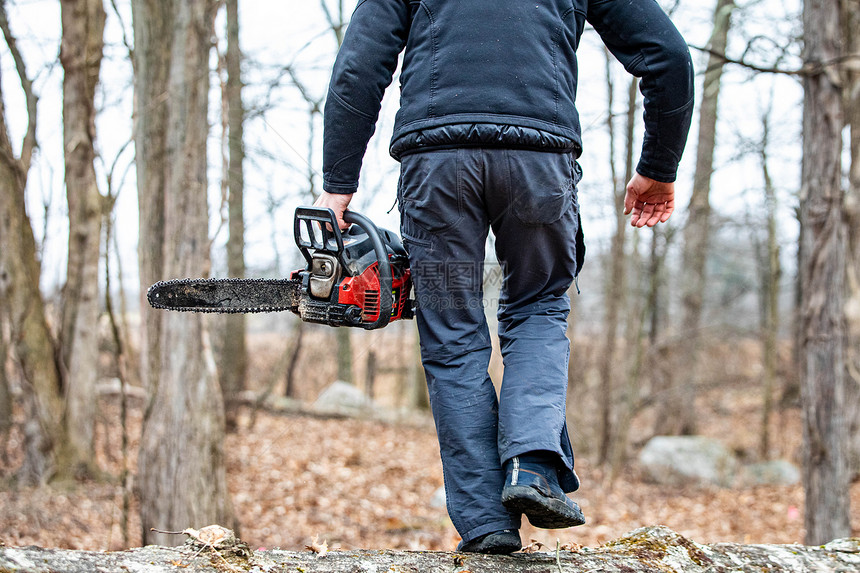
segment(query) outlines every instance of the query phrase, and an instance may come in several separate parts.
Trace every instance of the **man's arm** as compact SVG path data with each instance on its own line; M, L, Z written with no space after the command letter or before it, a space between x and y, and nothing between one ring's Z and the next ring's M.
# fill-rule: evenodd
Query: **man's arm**
M353 14L333 68L324 114L323 173L323 193L316 205L332 208L341 223L343 211L357 188L362 161L370 138L374 131L385 89L391 82L400 53L405 45L410 20L408 4L402 0L360 0ZM348 195L339 198L332 195Z
M667 221L674 208L674 182L692 119L694 94L692 61L686 43L668 17L654 0L596 0L589 3L587 18L608 48L629 73L641 78L640 89L644 97L644 112L645 134L636 176L628 183L625 201L625 213L633 213L632 224L639 227Z

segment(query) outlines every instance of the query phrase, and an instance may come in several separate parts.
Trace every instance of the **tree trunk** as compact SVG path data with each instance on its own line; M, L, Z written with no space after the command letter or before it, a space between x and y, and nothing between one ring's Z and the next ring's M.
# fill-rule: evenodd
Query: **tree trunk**
M39 483L54 477L64 479L71 476L72 459L64 423L64 407L61 395L62 377L54 340L49 328L40 288L40 266L32 227L26 210L25 189L33 152L36 146L36 98L15 38L11 33L4 2L0 0L0 27L15 63L27 105L28 125L21 147L20 155L16 157L8 133L2 89L0 86L0 246L0 305L4 305L2 314L8 319L14 353L19 364L26 396L25 459L18 477L25 483Z
M613 424L612 405L615 401L614 369L619 317L625 303L626 285L625 262L625 246L627 223L624 213L624 201L625 187L619 179L615 165L615 137L613 104L614 98L614 84L612 80L611 56L608 50L604 50L608 105L607 126L609 137L609 164L612 182L615 229L612 237L604 288L606 313L604 321L605 339L599 367L601 383L601 428L598 455L599 464L606 464L609 460L614 429Z
M847 346L846 400L849 423L849 462L852 476L860 476L860 71L856 67L846 72L845 97L845 116L850 129L850 147L848 177L849 185L845 200L846 226L848 230L847 292L846 313L848 342ZM846 52L860 55L860 0L845 0L843 4L843 23L846 36Z
M284 396L290 398L297 398L296 374L300 355L303 346L303 342L306 324L300 320L297 320L294 332L294 342L288 360L285 377L285 385Z
M166 161L173 158L167 148L165 139L168 122L169 103L163 95L168 93L168 84L174 16L173 0L166 2L155 0L136 0L132 2L135 47L133 54L134 76L134 128L135 154L139 209L139 244L138 251L140 284L141 334L141 378L144 388L149 391L157 381L159 369L159 349L161 345L161 314L150 309L145 297L148 287L164 277L164 246Z
M420 349L420 344L417 329L412 329L413 334L411 343L408 345L410 349L410 356L407 360L409 375L411 381L413 399L411 405L420 410L429 411L431 407L425 373L422 363ZM569 322L567 334L571 341L573 340L572 329Z
M775 207L771 207L768 212L767 265L768 276L764 294L765 312L763 327L763 352L764 356L762 426L760 449L760 456L766 460L770 455L770 419L773 412L773 394L777 375L779 319L779 301L781 269L779 258L780 251L776 235L776 218ZM772 184L769 184L770 201L775 201Z
M0 245L0 301L5 305L4 314L9 319L14 351L23 379L29 420L26 437L31 447L26 448L27 457L19 477L25 483L41 483L53 477L68 478L72 458L64 425L64 404L60 393L61 376L53 339L47 323L44 305L39 288L40 270L32 228L25 207L25 192L22 172L10 169L6 161L0 161ZM4 146L0 152L9 157L12 149Z
M625 361L621 364L624 368L624 383L619 397L616 420L616 427L611 443L609 459L611 482L617 478L626 459L629 433L637 405L644 354L643 338L646 307L639 296L642 262L639 253L640 233L633 233L633 242L629 255L624 256L627 273L634 278L636 286L625 289L635 294L626 303L626 332L624 337L626 348ZM638 108L638 78L633 77L628 84L625 138L625 181L630 181L634 172L634 153L636 116ZM646 300L651 299L650 293Z
M94 449L94 424L96 413L96 387L98 371L98 331L95 327L99 313L99 265L103 200L97 185L95 169L95 93L98 83L104 43L103 37L106 15L102 0L62 0L62 40L60 58L64 70L63 91L63 111L65 178L69 215L69 234L67 280L63 294L63 315L61 337L63 363L67 371L66 388L66 422L70 444L81 472L94 476L96 468Z
M7 340L8 321L5 316L5 309L0 304L0 453L0 461L5 464L9 463L5 456L7 439L12 428L13 402L7 371L8 353L9 346ZM0 283L0 293L4 292L3 286Z
M676 227L662 227L658 226L653 229L647 268L648 278L647 293L643 310L644 327L647 331L647 352L643 359L645 372L644 382L648 387L646 400L657 402L657 412L664 411L664 402L671 390L674 377L673 368L675 338L665 327L668 305L668 298L666 294L668 284L666 262L676 231ZM659 419L652 432L658 433L662 427Z
M474 571L485 573L546 573L559 572L650 573L657 571L668 573L697 573L731 571L813 571L817 573L832 573L856 571L860 568L860 543L855 539L836 540L822 547L805 547L798 545L739 544L733 543L698 544L665 527L654 526L640 528L597 548L543 546L538 553L516 553L508 556L442 551L340 550L317 553L313 551L253 550L238 540L213 547L198 542L181 548L145 547L115 552L76 551L33 547L17 548L0 546L0 568L11 573L62 571L69 573L88 573L92 571L147 571L153 573L170 573L180 569L188 573L214 573L220 571L304 571L311 573L367 573L381 571L419 571L423 573L444 573Z
M376 352L372 349L367 352L365 375L365 394L370 400L374 400L375 391L376 377L378 368Z
M801 357L803 344L801 308L803 303L803 288L802 269L806 256L803 250L805 243L805 231L802 225L799 204L795 211L795 215L798 225L798 236L795 260L797 270L793 284L793 290L792 337L792 363L793 371L798 375L792 376L786 376L781 389L780 404L784 407L792 405L800 406L801 383L800 376L802 369L802 361Z
M803 408L805 519L807 544L820 544L831 538L850 535L850 506L846 443L847 438L844 405L844 345L845 341L844 294L846 263L846 234L843 218L843 194L841 184L842 129L844 124L843 96L836 70L831 67L816 70L804 77L804 104L801 215L804 260L802 266L803 296L801 312L802 358L801 385ZM808 0L804 5L804 37L803 60L807 66L836 61L843 53L839 0Z
M706 263L710 238L710 181L712 176L720 86L727 40L734 4L733 0L718 0L714 14L714 23L709 45L711 51L704 77L699 115L697 152L692 194L688 210L688 218L684 233L682 276L682 308L681 342L677 354L678 362L666 400L660 403L666 405L658 417L657 434L693 434L696 428L695 404L697 380L695 374L701 334L700 330L706 279Z
M122 510L120 520L120 528L123 546L129 546L129 521L131 493L129 462L128 401L129 373L127 344L113 306L111 256L110 247L113 235L113 220L111 214L112 209L107 209L104 218L105 240L104 261L105 291L105 311L110 323L112 336L115 349L115 359L120 387L121 469L119 478L122 490ZM120 280L120 290L122 290L122 285Z
M350 383L354 383L353 374L353 367L352 363L353 357L351 342L350 329L346 328L336 328L334 334L336 342L337 354L337 376L339 380Z
M338 378L349 383L354 383L353 358L350 329L346 328L336 328ZM332 13L329 9L325 0L320 0L323 9L326 14L330 29L334 35L338 49L343 43L343 32L346 26L346 14L343 0L338 0L336 13ZM308 102L312 104L310 121L312 133L313 134L314 113L319 113L322 108L321 101L314 102L308 98ZM312 134L309 144L308 158L312 157L313 136ZM311 187L311 192L313 195L313 175L309 173L309 180ZM310 167L313 162L308 162Z
M148 256L141 280L208 275L209 258L206 157L209 53L217 4L216 0L188 0L181 2L135 0L132 4L134 21L138 127L136 134L141 211L141 252L163 252L160 268L153 264L157 257ZM179 530L214 522L233 524L233 516L226 480L223 445L224 431L223 405L202 315L178 313L157 313L147 309L144 328L148 357L145 365L148 396L144 417L138 465L142 532L145 543L175 544L177 538L149 531L153 528ZM155 182L163 183L163 195L154 186ZM152 211L152 203L162 205L162 211Z
M648 345L654 349L658 346L660 335L664 333L664 319L666 315L667 300L665 294L666 279L665 275L666 259L674 233L674 229L670 229L655 227L651 237L648 264L648 273L649 281L645 306L645 312L648 334ZM652 381L652 386L660 385Z
M781 270L777 226L777 202L775 190L768 166L768 157L770 109L762 119L762 139L760 145L759 154L764 185L767 232L766 245L760 261L762 293L761 299L762 307L761 320L763 361L762 386L763 400L759 454L762 459L767 459L770 455L770 420L773 409L773 393L777 375L779 320L779 301Z
M244 157L243 134L244 108L242 97L241 61L242 57L239 42L238 0L226 0L227 29L227 45L226 60L227 74L228 140L229 164L227 176L229 189L228 202L229 235L227 242L227 272L230 277L245 278L244 242L245 225L243 212L244 178L243 163ZM237 396L244 389L247 370L246 316L242 314L230 314L225 316L222 334L222 358L220 372L220 382L225 401L227 431L234 431L237 426L236 420L238 407Z

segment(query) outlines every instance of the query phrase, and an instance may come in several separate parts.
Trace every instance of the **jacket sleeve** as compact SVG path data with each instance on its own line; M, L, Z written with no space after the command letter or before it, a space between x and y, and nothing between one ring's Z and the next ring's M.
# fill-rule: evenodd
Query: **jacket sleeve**
M324 110L323 187L327 192L344 194L356 192L363 158L370 138L374 132L384 92L392 80L399 54L405 45L409 23L409 7L406 0L360 0L352 16L334 65Z
M694 96L692 61L686 43L668 17L654 0L596 0L589 3L587 18L612 54L620 61L628 72L641 78L640 89L644 97L644 114L645 132L642 151L637 169L640 174L662 182L674 182L692 119Z

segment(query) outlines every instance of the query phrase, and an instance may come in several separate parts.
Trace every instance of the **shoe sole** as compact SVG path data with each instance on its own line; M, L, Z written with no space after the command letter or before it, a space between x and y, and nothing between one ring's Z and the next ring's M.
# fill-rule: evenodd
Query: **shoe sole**
M481 547L469 550L462 550L464 552L499 555L505 555L513 553L520 550L522 548L521 544L501 544L497 545L493 545L486 547Z
M473 553L490 554L509 554L520 550L522 546L518 536L514 540L512 535L510 539L495 539L488 542L484 540L476 546L472 548L460 548L458 551Z
M543 496L530 486L508 486L503 490L502 499L502 504L509 510L525 514L532 525L538 528L547 529L561 529L585 524L585 518L577 504L573 502L573 508L560 500Z

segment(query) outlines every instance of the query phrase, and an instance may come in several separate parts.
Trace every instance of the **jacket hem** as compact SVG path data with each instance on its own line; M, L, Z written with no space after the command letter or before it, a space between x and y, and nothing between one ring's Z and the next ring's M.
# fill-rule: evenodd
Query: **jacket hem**
M578 158L581 152L579 137L575 134L559 133L513 122L503 123L480 122L454 123L449 122L442 125L433 126L394 135L389 151L392 157L397 160L404 156L415 152L467 147L503 147L562 153L575 153Z

